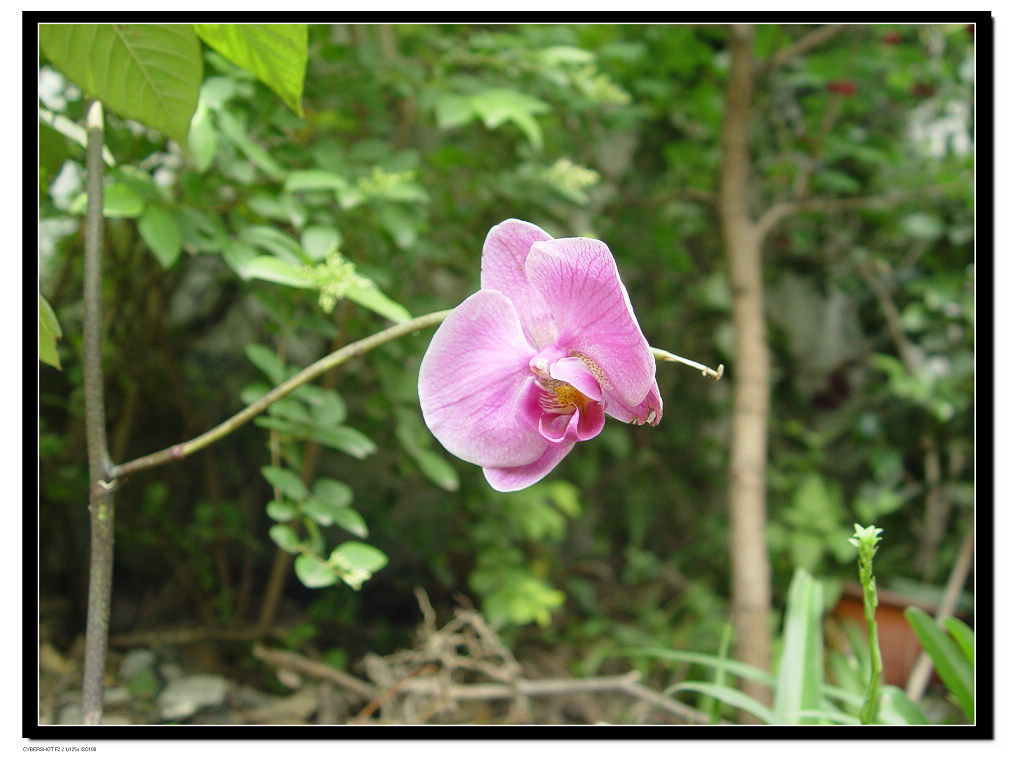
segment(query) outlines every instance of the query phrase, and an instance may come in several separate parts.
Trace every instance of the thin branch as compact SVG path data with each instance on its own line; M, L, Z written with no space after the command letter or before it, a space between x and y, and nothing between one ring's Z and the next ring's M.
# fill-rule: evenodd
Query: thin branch
M833 199L821 198L809 198L778 202L767 209L760 217L757 224L758 233L764 238L780 222L793 215L806 212L834 213L892 206L907 200L941 192L958 183L949 183L945 185L907 190L892 190L880 195Z
M907 337L901 320L900 313L887 288L874 271L871 263L865 259L859 258L857 264L859 272L873 292L876 297L886 322L888 331L894 342L900 358L907 372L911 375L915 375L918 369L914 347Z
M85 232L83 294L84 305L83 352L84 393L90 488L89 500L91 543L85 649L82 689L82 722L88 725L99 724L101 717L112 581L114 501L112 490L108 487L110 464L106 435L101 354L102 346L102 260L103 228L103 111L100 101L92 101L87 114L86 184L88 196Z
M452 310L443 310L415 318L388 328L364 339L351 343L315 362L273 389L255 402L212 429L188 441L136 459L113 468L112 473L115 478L122 478L133 473L167 463L181 460L228 435L264 411L272 404L328 370L341 364L352 358L362 355L392 340L440 323Z
M793 59L799 57L820 46L844 30L848 26L839 24L819 27L812 30L797 39L771 56L758 67L755 75L755 79L760 79L785 65Z
M694 202L712 206L717 202L717 194L713 191L691 187L685 187L654 195L630 200L630 204L636 206L656 206L671 202Z
M798 200L805 200L809 195L809 185L812 175L820 161L825 141L830 133L840 111L843 95L834 93L829 99L828 105L823 115L815 138L811 140L811 154L801 164L794 180L791 197Z

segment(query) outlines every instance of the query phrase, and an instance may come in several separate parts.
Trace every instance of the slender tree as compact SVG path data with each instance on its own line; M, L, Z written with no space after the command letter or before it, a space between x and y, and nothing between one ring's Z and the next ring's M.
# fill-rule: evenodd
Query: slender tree
M769 629L770 596L770 568L765 539L766 511L766 468L769 401L769 351L765 328L761 253L762 235L748 208L750 158L748 144L751 103L753 95L754 33L752 26L736 25L730 27L731 64L726 91L726 105L722 135L722 158L719 205L722 234L728 260L736 335L736 366L733 373L734 401L729 488L730 532L732 575L732 612L738 659L766 670L770 663L771 637ZM745 692L769 705L771 691L759 682L744 685Z

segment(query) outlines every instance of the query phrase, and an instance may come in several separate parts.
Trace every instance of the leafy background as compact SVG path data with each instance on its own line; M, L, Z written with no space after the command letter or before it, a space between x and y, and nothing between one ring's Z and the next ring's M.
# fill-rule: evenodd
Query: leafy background
M65 649L83 629L88 550L80 339L85 94L102 90L107 109L105 336L106 407L113 461L122 462L200 434L319 356L395 321L455 305L478 287L478 258L487 229L509 216L532 221L556 236L591 235L609 243L651 344L736 373L728 282L715 209L728 44L722 27L667 25L336 25L270 27L108 25L43 28L40 64L40 342L41 596L58 615L46 634ZM423 426L414 386L428 331L355 360L195 458L129 479L119 497L113 634L185 624L234 627L268 618L288 631L287 645L319 651L338 665L407 645L420 614L413 589L420 586L444 615L461 595L477 604L516 652L577 676L629 667L624 646L717 652L728 618L727 452L731 386L673 366L658 370L666 417L655 430L613 424L566 459L545 482L518 494L493 494L478 470L445 454ZM757 209L787 198L803 175L814 197L857 201L793 215L771 233L763 250L773 373L767 533L777 611L799 567L830 583L830 609L842 583L855 577L854 522L885 528L876 571L882 585L915 594L943 585L973 518L974 305L972 104L974 35L966 25L874 25L850 29L760 80L751 140ZM118 82L95 82L95 54L121 55L140 46L189 54ZM790 45L807 26L759 26L756 52L762 61ZM685 665L640 656L632 664L663 685L687 673ZM222 646L222 663L242 661L242 650Z

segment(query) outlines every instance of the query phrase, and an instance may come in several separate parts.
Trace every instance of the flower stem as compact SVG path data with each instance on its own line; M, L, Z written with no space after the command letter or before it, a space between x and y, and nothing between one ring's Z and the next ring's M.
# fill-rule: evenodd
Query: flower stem
M677 362L685 364L701 371L703 376L718 380L723 376L724 370L724 365L719 363L717 371L702 364L682 357L661 349L651 347L654 356L658 361Z
M395 339L442 322L452 310L442 310L417 317L390 327L364 339L348 344L305 368L276 387L259 399L214 428L188 441L136 459L113 468L114 477L121 478L136 472L170 462L180 460L221 439L264 411L272 404L330 369Z
M863 590L864 613L867 629L867 636L870 666L870 675L859 717L863 725L875 723L878 704L878 691L883 669L881 653L879 646L875 613L877 605L876 581L873 571L873 560L882 529L872 526L863 528L856 524L854 537L849 540L859 551L858 563L860 584Z

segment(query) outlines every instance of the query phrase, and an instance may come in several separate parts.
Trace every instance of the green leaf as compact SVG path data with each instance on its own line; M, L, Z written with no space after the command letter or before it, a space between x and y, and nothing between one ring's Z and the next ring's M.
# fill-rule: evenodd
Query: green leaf
M308 498L309 493L297 474L286 468L271 466L265 466L260 469L261 473L268 482L281 493L298 501Z
M702 653L666 649L662 648L644 647L640 648L623 648L618 654L634 656L647 656L669 661L692 663L711 667L717 670L724 670L733 675L749 680L771 685L775 680L768 672L740 661L725 658Z
M361 538L366 538L368 534L368 529L365 521L359 513L350 507L331 504L315 497L311 498L302 503L302 509L304 514L322 526L336 525Z
M537 58L544 64L548 66L555 66L577 64L593 64L596 56L592 52L573 46L559 45L548 47L538 51Z
M110 110L160 131L181 145L187 145L187 133L197 104L202 75L202 61L199 41L190 24L42 24L39 28L40 46L52 63L75 84L102 102Z
M285 366L274 351L260 344L247 344L244 350L248 359L259 369L276 385L280 384L287 376L287 371Z
M379 550L369 545L354 541L344 543L333 550L329 560L329 564L333 572L337 573L344 582L354 589L359 589L363 583L371 577L373 573L387 564L387 557Z
M192 208L183 208L178 211L177 221L180 225L183 237L184 245L192 247L195 251L204 252L215 252L222 251L229 242L228 234L221 219L218 215Z
M469 577L469 583L478 589L486 588L482 605L485 614L495 624L510 623L514 625L525 625L533 622L543 627L548 626L551 621L552 611L565 603L566 595L526 570L501 568L490 568L473 572Z
M412 318L410 312L400 304L394 301L381 292L377 286L370 281L356 282L349 285L345 293L346 298L396 323L406 322Z
M316 170L306 170L294 171L289 174L284 185L285 191L290 192L328 190L343 190L349 188L349 183L340 175L328 171Z
M290 263L273 256L258 256L245 264L238 273L244 280L259 279L299 288L312 288L312 283L304 272L299 268Z
M135 218L140 216L145 206L144 201L135 191L132 187L124 183L113 183L103 188L103 216L107 218ZM88 198L87 193L81 193L74 201L68 210L72 214L84 214L87 208Z
M877 714L882 722L890 724L925 725L930 723L920 706L909 698L907 694L895 685L884 685L881 689L882 696L880 710Z
M155 255L165 269L169 269L177 262L182 250L182 235L173 215L166 208L159 206L148 206L142 214L138 222L138 228L142 238Z
M306 255L315 261L323 259L326 255L338 249L342 240L341 232L335 227L330 225L311 225L302 231L301 238L301 246Z
M298 423L282 419L261 416L255 419L255 425L299 438L314 440L325 446L341 451L361 460L377 451L376 445L364 434L346 426L324 427Z
M56 339L63 335L56 314L44 297L39 293L39 352L40 360L58 369L62 369L59 361L59 357L56 345Z
M216 119L221 133L241 151L249 160L271 178L277 181L281 180L284 174L284 169L271 155L267 150L253 140L248 134L246 128L237 115L227 110L216 111Z
M460 487L460 480L457 472L447 459L431 449L419 448L410 453L421 471L428 479L441 488L450 492L456 492Z
M270 500L266 507L266 511L269 517L278 522L281 523L291 520L297 516L297 508L291 503L286 501Z
M294 422L312 425L313 421L304 404L298 400L290 397L286 397L273 402L268 409L270 413Z
M240 239L247 243L274 255L282 260L294 265L300 265L304 263L300 247L292 237L276 228L264 225L251 225L243 229L240 233Z
M195 24L194 29L204 42L230 60L255 74L261 81L269 87L298 115L303 116L301 100L307 63L307 26L303 24Z
M947 635L928 614L912 605L905 609L905 615L916 634L923 648L931 658L937 673L970 721L974 722L974 674L972 665L964 653Z
M303 385L292 394L308 405L315 424L319 427L337 426L345 420L347 412L345 404L341 396L333 389L324 390L312 385Z
M187 145L190 158L195 168L199 174L203 174L210 166L216 152L218 143L218 137L207 106L202 99L198 105L191 121Z
M280 523L273 526L269 529L269 535L278 547L287 552L291 553L295 553L299 551L300 542L298 536L292 528L286 525Z
M230 239L223 244L222 251L223 257L227 265L238 275L242 277L245 269L252 261L258 257L258 252L253 246L238 240Z
M533 115L549 111L550 107L547 103L517 90L499 88L480 92L471 96L471 105L487 128L494 129L507 121L515 123L528 138L535 148L542 149L542 131Z
M432 450L430 445L433 439L419 416L398 409L398 420L395 433L404 448L416 463L422 473L434 483L447 491L457 491L460 486L459 478L456 470L443 456Z
M334 506L344 507L352 503L353 499L353 491L348 485L335 479L325 478L315 480L312 490L315 497Z
M355 429L345 426L338 426L330 430L319 431L317 440L321 443L344 452L358 459L364 459L377 451L377 447L366 435Z
M346 564L352 568L364 570L373 573L380 570L388 564L388 557L380 550L370 545L356 541L348 541L335 548L331 555L332 561Z
M779 720L774 713L757 700L734 688L716 684L687 681L679 683L665 692L672 694L681 691L689 691L708 695L732 707L749 712L766 724L778 724Z
M438 127L442 129L447 129L462 126L477 116L469 96L453 94L444 94L438 98L434 106L436 119Z
M294 567L296 574L302 583L309 588L320 588L335 585L339 578L324 561L305 555L301 555L295 559Z
M782 656L778 671L773 708L781 723L792 724L814 723L814 719L802 717L802 712L819 709L822 683L823 661L822 619L823 615L823 593L821 584L802 568L797 568L789 588L783 631Z
M827 655L828 666L833 676L834 682L844 690L858 696L863 694L865 685L864 680L855 664L850 662L842 653L831 650Z
M959 646L967 659L974 667L974 634L970 627L962 621L953 617L949 617L943 621L945 626Z

